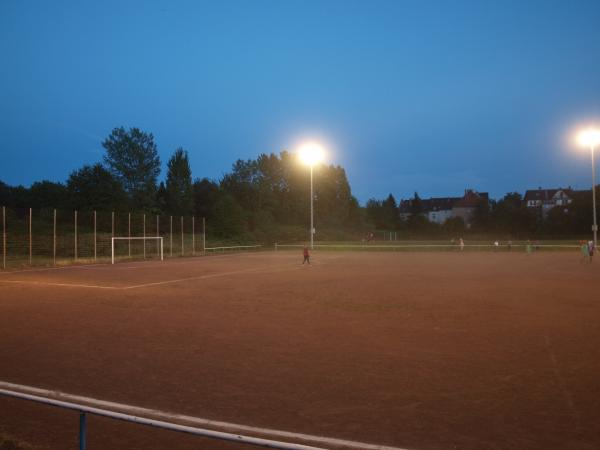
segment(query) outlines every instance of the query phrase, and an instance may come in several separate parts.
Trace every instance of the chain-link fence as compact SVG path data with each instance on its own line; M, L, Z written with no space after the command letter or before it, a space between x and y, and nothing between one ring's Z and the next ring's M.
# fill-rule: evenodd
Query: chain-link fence
M161 237L164 257L194 256L206 252L205 219L187 216L174 216L156 215L133 212L86 211L67 211L52 209L34 209L28 208L10 209L2 206L1 228L2 236L2 269L33 265L61 265L75 263L107 262L111 260L113 251L116 260L161 258ZM127 238L114 240L114 247L112 238Z

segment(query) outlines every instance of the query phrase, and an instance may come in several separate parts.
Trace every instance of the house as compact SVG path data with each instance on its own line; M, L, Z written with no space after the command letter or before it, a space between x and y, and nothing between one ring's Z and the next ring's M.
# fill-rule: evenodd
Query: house
M468 226L469 226L474 215L477 209L483 205L486 206L489 204L489 193L479 193L473 190L467 189L463 197L453 205L452 212L452 217L461 217Z
M448 219L454 217L461 217L468 226L476 209L482 204L487 204L489 198L488 193L479 193L470 189L466 189L463 197L448 197L421 199L421 214L425 215L429 221L440 224L444 223ZM410 217L415 206L414 199L400 201L399 210L401 218L405 220Z
M524 204L529 208L539 208L545 216L548 211L556 206L564 206L569 205L572 201L574 191L573 191L571 187L565 188L543 189L541 187L536 190L527 190L523 199Z

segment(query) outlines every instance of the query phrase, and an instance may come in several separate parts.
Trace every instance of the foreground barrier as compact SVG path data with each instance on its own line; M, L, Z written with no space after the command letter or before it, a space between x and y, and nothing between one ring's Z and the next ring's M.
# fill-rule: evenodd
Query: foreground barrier
M79 424L79 450L85 450L87 442L87 415L94 415L106 417L117 420L148 426L215 439L262 447L286 450L326 450L322 448L240 435L175 424L169 422L136 416L84 405L25 393L7 389L0 388L0 395L75 411L79 412L80 417Z

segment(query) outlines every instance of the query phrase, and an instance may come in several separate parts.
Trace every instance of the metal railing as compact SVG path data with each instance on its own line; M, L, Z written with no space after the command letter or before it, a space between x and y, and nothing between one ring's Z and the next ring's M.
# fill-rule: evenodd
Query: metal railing
M0 395L13 398L20 399L79 412L80 417L79 424L79 450L86 450L88 429L87 422L87 415L94 415L137 424L179 432L209 438L262 447L284 450L325 450L323 448L253 437L183 425L118 412L71 402L30 394L9 389L0 388ZM1 385L9 385L7 382Z

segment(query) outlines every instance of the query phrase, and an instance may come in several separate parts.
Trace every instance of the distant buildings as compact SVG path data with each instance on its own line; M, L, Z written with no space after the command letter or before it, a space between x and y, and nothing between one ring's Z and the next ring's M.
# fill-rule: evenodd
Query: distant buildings
M488 203L489 197L488 193L480 193L470 189L466 189L462 197L446 197L414 200L416 199L403 200L400 202L399 209L400 216L406 220L414 213L422 214L426 216L429 221L440 224L444 223L448 218L461 217L468 226L477 208Z
M570 188L542 189L541 187L536 190L530 190L526 191L523 201L528 208L541 208L544 214L553 207L558 206L564 206L569 205L572 201L574 191Z
M470 226L475 211L483 205L487 206L489 201L489 193L483 193L470 189L466 189L462 197L446 197L423 199L415 199L401 200L399 207L399 213L402 219L406 220L414 213L421 214L433 223L442 224L449 218L459 217L463 219L466 225ZM527 190L522 201L526 207L540 211L544 217L554 207L565 207L571 204L575 195L580 191L575 191L571 187L563 188L544 189L540 188L533 190Z

